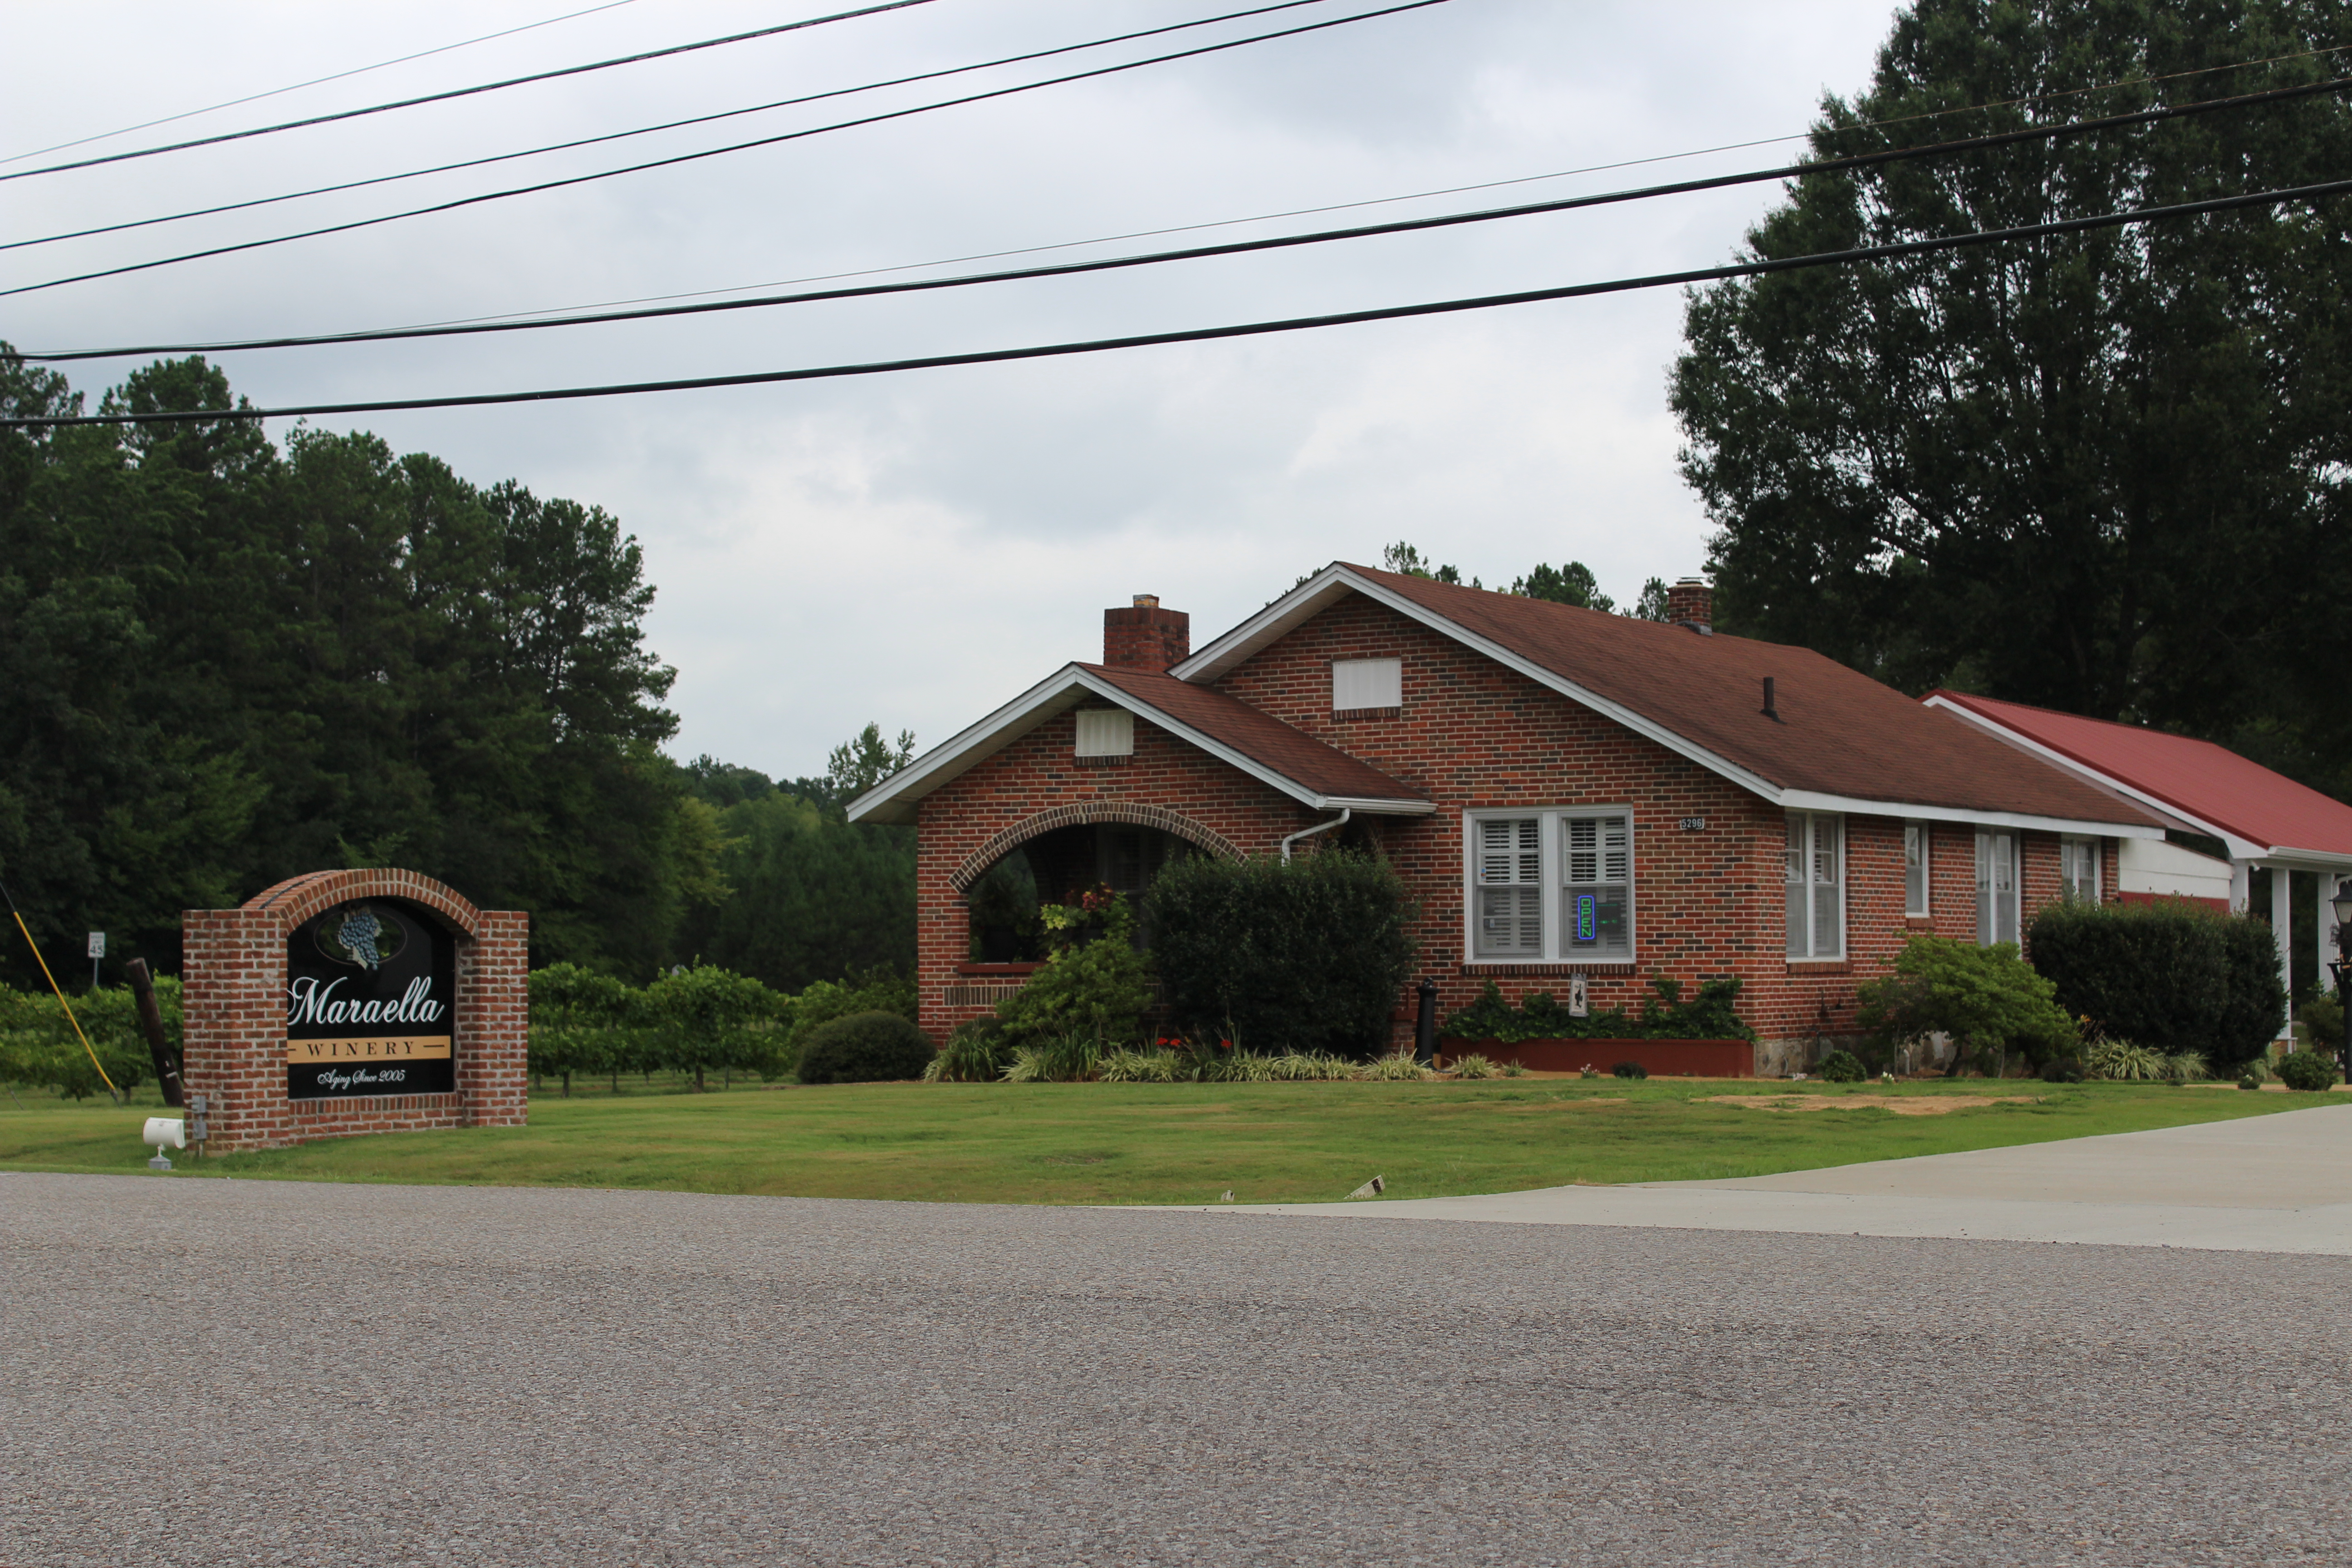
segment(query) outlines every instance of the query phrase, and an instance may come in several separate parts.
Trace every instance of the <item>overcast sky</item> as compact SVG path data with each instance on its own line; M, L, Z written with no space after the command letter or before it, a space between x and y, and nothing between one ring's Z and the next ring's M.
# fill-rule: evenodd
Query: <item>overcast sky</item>
M825 752L870 719L935 743L1072 658L1099 658L1101 609L1154 591L1206 640L1331 559L1371 561L1400 538L1497 586L1538 562L1584 561L1620 601L1701 564L1706 522L1678 475L1664 381L1678 343L1679 295L1659 291L1225 342L846 381L337 421L446 458L462 475L603 504L642 541L657 597L651 642L677 670L678 757L706 752L784 777L820 770ZM239 255L0 300L0 340L57 349L398 325L766 284L1512 180L1802 132L1824 90L1858 90L1893 14L1885 0L1785 4L1455 0L1403 15L689 164ZM1092 277L571 331L222 355L236 389L260 405L719 374L1180 329L1505 291L1721 262L1778 191L1760 186L1592 212ZM7 237L28 237L595 134L1243 9L1244 0L939 0L893 14L351 122L0 186ZM1 157L559 16L584 0L76 4L11 7L12 84L0 101ZM2 288L719 144L1381 5L1356 0L1017 67L233 215L0 253ZM76 149L83 156L400 98L824 14L825 0L633 0L615 8ZM1528 200L1782 162L1796 142L1034 258L1075 258ZM94 362L70 371L93 395L137 362Z

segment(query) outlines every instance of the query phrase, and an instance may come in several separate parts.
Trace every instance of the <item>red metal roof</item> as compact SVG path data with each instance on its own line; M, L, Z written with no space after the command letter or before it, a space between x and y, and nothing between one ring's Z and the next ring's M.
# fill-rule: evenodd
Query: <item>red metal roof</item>
M1778 787L1870 801L2111 824L2154 826L2159 819L2139 805L1997 739L1956 716L1924 707L1897 690L1810 649L1722 635L1702 636L1684 627L1348 564L1348 569L1409 599L1447 621L1662 727ZM1761 713L1762 680L1775 679L1777 718Z
M2126 724L1949 691L1929 694L2198 819L2268 849L2304 849L2333 855L2352 855L2352 807L2211 742Z

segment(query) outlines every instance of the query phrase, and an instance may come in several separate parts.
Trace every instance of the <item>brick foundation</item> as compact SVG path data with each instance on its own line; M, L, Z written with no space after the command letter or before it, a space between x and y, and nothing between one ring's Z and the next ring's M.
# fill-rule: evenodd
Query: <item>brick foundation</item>
M387 869L351 869L313 873L281 883L236 909L184 911L183 919L184 1075L187 1094L205 1096L209 1149L220 1151L281 1147L321 1138L473 1125L522 1125L527 1119L527 945L530 916L519 911L479 911L446 886L416 873ZM452 1013L455 1092L295 1100L287 1095L287 948L290 934L309 918L344 901L372 898L404 900L437 918L457 939L457 977Z

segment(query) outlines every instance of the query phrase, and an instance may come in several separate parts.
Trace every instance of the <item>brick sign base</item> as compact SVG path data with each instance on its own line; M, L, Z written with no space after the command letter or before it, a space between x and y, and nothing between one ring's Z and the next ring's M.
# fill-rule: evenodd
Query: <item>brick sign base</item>
M444 884L416 873L387 868L315 872L280 883L236 909L184 912L183 1077L187 1094L205 1096L209 1151L279 1148L327 1137L463 1126L520 1125L527 1120L527 913L479 910ZM398 900L436 920L457 941L452 1026L455 1090L450 1092L294 1100L288 1089L289 939L306 921L340 905L362 900Z

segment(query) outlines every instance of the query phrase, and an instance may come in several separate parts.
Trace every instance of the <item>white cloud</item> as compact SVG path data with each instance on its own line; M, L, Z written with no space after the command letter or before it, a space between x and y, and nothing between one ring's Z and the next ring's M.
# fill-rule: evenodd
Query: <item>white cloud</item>
M659 595L653 640L678 668L679 750L799 774L868 718L940 740L1068 659L1097 655L1101 608L1153 590L1212 636L1316 565L1406 537L1495 584L1541 561L1584 560L1620 598L1698 564L1706 526L1677 476L1664 379L1678 343L1679 300L1656 292L1263 339L878 379L352 420L486 482L506 477L605 505L643 540ZM1859 87L1890 16L1885 0L1815 0L1804 5L1458 0L1407 16L512 202L0 301L0 339L47 347L420 321L787 279L1579 168L1802 130L1823 87ZM611 328L224 358L239 390L261 404L710 374L1160 330L1511 289L1720 261L1775 194L1762 186L1557 217L1076 279ZM6 185L11 237L232 199L842 85L1207 13L1180 0L945 0L889 16L311 132ZM0 101L1 154L550 15L548 0L157 7L133 0L89 0L11 15L16 49L44 63ZM960 90L941 83L422 181L0 256L0 287L743 137ZM167 129L220 130L758 26L771 9L717 0L638 5ZM1199 236L1202 240L1522 200L1773 161L1780 146ZM93 390L129 364L76 367Z

